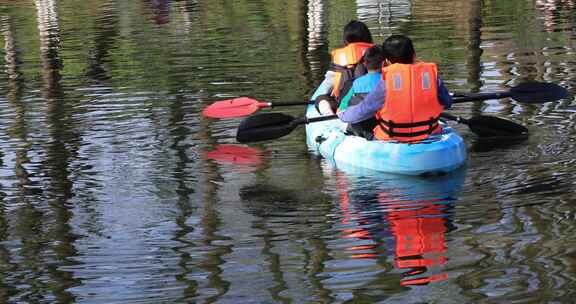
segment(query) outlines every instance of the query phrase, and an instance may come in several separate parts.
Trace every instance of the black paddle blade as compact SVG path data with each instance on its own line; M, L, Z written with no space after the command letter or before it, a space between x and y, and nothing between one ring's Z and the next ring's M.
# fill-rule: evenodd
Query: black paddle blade
M567 98L571 97L570 92L566 89L560 86L553 83L549 83L537 82L534 81L522 83L517 86L511 88L510 91L511 97L515 100L519 102L526 103L540 103L556 101Z
M298 125L293 125L294 117L280 113L264 113L262 114L253 115L246 118L241 122L238 128L236 138L238 142L243 143L263 141L279 138L288 134Z
M511 121L491 116L476 116L466 121L466 123L472 131L476 134L481 137L528 137L528 129L521 125L515 123Z

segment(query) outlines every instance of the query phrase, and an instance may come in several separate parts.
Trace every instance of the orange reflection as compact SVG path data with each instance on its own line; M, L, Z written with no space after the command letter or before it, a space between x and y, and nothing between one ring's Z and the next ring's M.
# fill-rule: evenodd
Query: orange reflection
M220 164L226 165L227 164L231 164L237 167L238 171L246 173L256 171L260 166L264 165L263 157L267 152L253 147L231 144L217 144L214 149L205 151L204 154L205 159L213 160Z
M452 180L443 180L442 184L436 184L432 181L409 179L398 177L396 185L394 180L388 179L383 190L375 189L375 193L358 195L360 199L354 200L354 195L349 193L348 189L352 189L348 184L346 177L342 172L336 172L336 183L340 200L342 216L341 222L347 226L355 223L355 228L346 228L341 230L343 238L363 240L372 239L383 239L389 253L394 254L394 264L395 268L402 271L402 278L399 285L420 285L448 279L448 274L441 268L449 261L446 256L447 248L445 235L449 227L447 209L453 200L445 190L453 191L461 186L464 175ZM346 248L353 259L378 259L382 253L378 252L378 246L374 244L363 244ZM420 186L425 188L416 188Z

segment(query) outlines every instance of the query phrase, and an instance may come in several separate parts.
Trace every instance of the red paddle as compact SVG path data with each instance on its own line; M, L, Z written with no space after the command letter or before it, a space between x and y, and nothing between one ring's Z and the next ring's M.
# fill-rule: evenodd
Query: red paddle
M237 98L219 101L218 101L206 107L203 111L203 116L213 118L229 118L246 116L256 112L261 108L282 106L305 105L309 102L297 101L299 102L285 102L277 104L270 102L260 102L257 100L247 97L241 97Z

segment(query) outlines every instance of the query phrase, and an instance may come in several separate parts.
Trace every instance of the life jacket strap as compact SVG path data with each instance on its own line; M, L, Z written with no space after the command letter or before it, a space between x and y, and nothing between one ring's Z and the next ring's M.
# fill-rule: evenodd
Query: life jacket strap
M416 122L410 123L396 123L391 120L383 120L379 119L378 122L380 126L384 133L391 137L416 137L431 134L438 129L439 125L439 117L430 117L430 119L425 121ZM420 127L424 127L425 126L429 126L425 130L413 132L399 132L395 129L404 129Z
M339 65L335 63L331 62L333 63L330 63L329 70L333 71L340 72L346 71L351 69L357 64L353 64L349 66Z
M367 70L364 64L360 62L346 66L336 64L332 62L329 69L334 72L338 74L336 78L333 87L332 95L336 96L336 100L339 104L341 100L348 92L352 86L354 80L361 76L366 74Z

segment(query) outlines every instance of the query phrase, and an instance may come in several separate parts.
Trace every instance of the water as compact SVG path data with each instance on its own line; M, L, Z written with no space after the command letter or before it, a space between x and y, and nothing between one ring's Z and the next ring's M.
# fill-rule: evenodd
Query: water
M394 32L413 37L419 58L437 62L448 88L455 92L495 92L529 80L553 82L574 91L575 2L567 0L527 1L314 1L190 1L146 0L68 1L37 0L0 3L1 56L0 101L0 303L432 303L573 302L576 276L574 184L575 108L571 100L528 106L508 99L454 105L453 114L468 117L480 114L508 119L529 127L531 135L526 141L482 142L463 125L452 125L464 136L470 152L468 167L444 177L416 179L338 169L308 153L302 127L281 139L251 146L235 144L235 132L240 119L214 120L201 117L202 109L215 101L243 95L274 102L305 100L321 80L328 65L328 51L340 45L341 26L354 17L366 22L378 42ZM284 107L276 110L299 117L301 107Z

